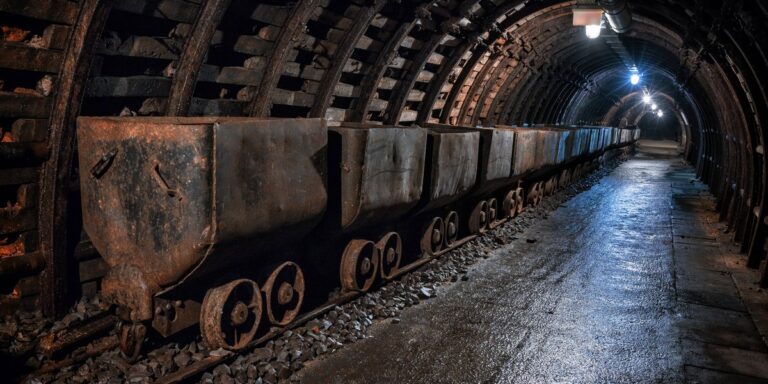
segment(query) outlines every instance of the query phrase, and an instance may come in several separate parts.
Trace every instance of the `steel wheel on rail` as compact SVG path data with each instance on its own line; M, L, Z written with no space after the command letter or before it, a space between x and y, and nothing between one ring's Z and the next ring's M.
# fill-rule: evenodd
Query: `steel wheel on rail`
M262 316L262 297L257 283L248 279L237 279L221 286L209 289L204 298L200 314L200 327L203 340L211 349L222 348L236 350L241 349L252 341L258 329Z

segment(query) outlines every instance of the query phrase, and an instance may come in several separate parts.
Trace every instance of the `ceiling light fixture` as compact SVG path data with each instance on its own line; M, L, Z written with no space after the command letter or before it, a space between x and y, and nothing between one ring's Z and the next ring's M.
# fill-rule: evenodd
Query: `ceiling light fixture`
M591 39L595 39L599 37L601 33L602 26L599 24L590 24L585 26L585 28L586 36Z
M583 4L578 4L572 9L573 13L573 26L584 26L586 35L590 39L595 39L600 36L603 24L603 9L598 6Z
M635 65L634 65L629 68L630 74L630 83L633 85L637 85L640 81L640 75L638 69Z
M657 105L654 103L655 104L651 104L651 110L655 110L657 109Z

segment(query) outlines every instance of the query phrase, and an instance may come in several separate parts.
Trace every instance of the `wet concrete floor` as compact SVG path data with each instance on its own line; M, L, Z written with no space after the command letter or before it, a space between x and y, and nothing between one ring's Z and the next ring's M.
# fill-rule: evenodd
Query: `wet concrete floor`
M745 268L717 239L723 237L712 209L715 202L691 170L678 159L655 154L633 157L591 189L579 195L520 235L519 239L495 251L492 257L474 266L465 280L441 289L436 298L402 312L400 323L383 322L375 325L371 336L307 366L300 372L303 383L673 383L687 382L720 383L768 383L768 350L750 315L750 305L742 299L744 287L736 285L730 271ZM753 293L759 300L768 292Z

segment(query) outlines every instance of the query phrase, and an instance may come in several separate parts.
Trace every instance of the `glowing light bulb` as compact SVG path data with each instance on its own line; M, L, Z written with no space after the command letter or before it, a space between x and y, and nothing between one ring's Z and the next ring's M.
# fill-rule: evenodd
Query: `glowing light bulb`
M638 74L634 73L633 73L630 78L630 81L632 85L636 85L638 84L640 80L640 76Z
M658 118L659 117L662 117L663 115L663 111L661 110L660 109L657 113Z
M650 104L651 102L652 101L650 96L648 95L644 95L642 101L646 104Z
M657 109L657 105L655 103L651 105L651 110L655 110Z
M601 32L601 25L599 24L589 24L585 26L585 31L588 38L593 39L594 39L600 36Z

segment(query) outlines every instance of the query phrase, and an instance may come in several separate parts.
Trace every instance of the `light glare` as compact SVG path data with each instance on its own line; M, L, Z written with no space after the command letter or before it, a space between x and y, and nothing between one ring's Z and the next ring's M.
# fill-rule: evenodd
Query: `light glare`
M651 110L655 110L657 109L657 105L655 103L651 105Z
M647 104L651 103L651 97L648 95L644 95L643 97L643 101L646 105Z
M632 74L630 78L630 81L632 85L636 85L638 84L640 80L640 76L637 74Z
M658 118L659 117L662 117L663 115L663 111L661 110L660 109L657 113Z
M589 24L585 26L585 31L588 38L593 39L594 39L600 36L601 30L601 25L599 24Z

